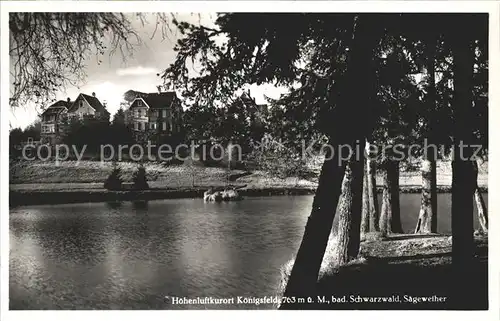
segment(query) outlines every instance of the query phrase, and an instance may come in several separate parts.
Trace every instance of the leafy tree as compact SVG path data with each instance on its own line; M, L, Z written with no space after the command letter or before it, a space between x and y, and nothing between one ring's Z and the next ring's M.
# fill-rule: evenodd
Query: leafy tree
M17 148L23 141L24 143L24 133L22 129L20 128L15 128L10 130L9 135L9 155L12 157L18 157L19 155Z
M242 148L243 152L249 152L250 142L256 142L261 140L265 131L262 123L258 123L259 112L254 100L248 94L244 93L231 102L228 106L222 108L222 118L216 134L222 142L226 144L230 142L237 144Z
M24 135L26 140L30 138L31 138L36 141L39 141L41 137L41 121L38 119L30 125L24 130Z
M121 107L120 107L113 117L112 125L125 125L125 112L123 108Z
M210 141L215 141L220 138L216 136L220 133L219 126L221 125L223 116L223 111L212 105L204 106L195 103L183 113L183 125L185 129L188 140L201 141L199 142Z
M257 143L251 143L252 150L247 157L249 161L253 161L257 166L257 167L269 173L270 175L281 178L285 178L295 176L299 178L305 177L308 172L307 165L307 160L304 156L285 146L279 142L273 139L272 135L266 134L263 139Z
M129 126L123 124L117 123L118 124L113 124L109 127L107 136L106 143L114 146L115 153L118 153L119 145L126 146L130 146L134 144L135 140L133 132Z
M134 99L138 96L145 96L148 94L146 93L134 90L129 90L123 94L123 100L127 103L129 104L133 102Z
M90 116L86 116L81 119L77 117L69 117L61 124L64 128L62 142L70 146L74 146L82 151L84 147L86 153L99 153L102 146L112 142L113 137L110 133L110 127L109 123L100 119Z
M134 135L135 142L144 146L148 145L148 141L155 142L156 142L157 136L157 131L153 129L146 127L146 129L142 131L134 131L133 135Z
M120 145L125 146L130 146L135 143L135 140L132 129L126 124L125 117L126 117L125 112L121 107L113 117L113 122L106 131L106 138L105 140L106 144L111 144L114 148L116 158L118 151Z
M184 91L183 95L200 103L229 97L246 83L272 82L279 85L286 84L291 85L301 78L309 83L307 92L312 93L302 102L322 109L321 113L308 114L316 120L322 119L323 127L333 148L345 144L354 146L356 141L363 141L371 125L366 113L365 106L373 106L375 96L373 55L383 30L383 21L379 15L321 14L258 14L224 14L218 16L216 29L176 22L185 37L178 42L176 60L162 75ZM311 292L311 287L315 284L332 225L346 163L331 159L325 162L321 172L313 206L286 290L284 296L300 296ZM352 229L359 232L361 217L361 198L353 204ZM193 77L186 72L186 62L199 56L200 74ZM302 68L298 65L301 59L310 55L315 64ZM214 38L223 34L227 39L223 44L216 42ZM353 182L360 182L354 189L362 190L362 179L353 178ZM354 234L353 248L359 248L359 236L357 247ZM348 88L355 88L365 94L361 95ZM354 177L364 174L353 170ZM256 19L260 20L258 25L250 23ZM345 60L345 65L336 63ZM336 68L338 64L344 68Z
M21 143L24 137L24 131L20 128L14 128L10 130L9 135L9 139L11 143Z
M15 148L18 146L29 141L30 140L35 141L39 141L41 136L41 124L40 120L36 120L35 122L23 130L20 128L15 128L10 130L9 135L9 141L10 155L16 157L21 155L19 149Z

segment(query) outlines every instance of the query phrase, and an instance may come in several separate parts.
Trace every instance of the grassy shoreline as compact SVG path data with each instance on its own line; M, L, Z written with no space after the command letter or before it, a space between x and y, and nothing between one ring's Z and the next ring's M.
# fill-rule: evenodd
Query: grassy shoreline
M143 191L109 191L103 188L103 183L112 168L111 163L93 161L71 162L62 162L57 166L52 162L33 161L11 163L9 176L10 206L42 204L55 204L85 202L109 202L125 200L143 200L185 198L201 198L204 191L212 187L231 186L238 188L243 196L261 196L314 194L317 184L317 174L308 179L293 177L280 178L271 176L261 171L228 170L224 168L191 166L182 165L176 166L168 166L158 163L146 163L145 166L150 189ZM419 171L407 172L402 171L400 177L400 193L421 193L421 175ZM440 162L438 166L438 192L442 193L451 192L451 167L450 163ZM137 168L137 164L122 161L121 165L124 181L130 181L133 173ZM479 172L478 183L482 191L487 192L487 163ZM380 175L377 179L377 184L381 185Z
M336 265L336 241L334 237L330 238L321 267L314 297L325 296L330 303L317 302L312 304L296 305L291 309L332 309L343 310L362 309L377 310L381 309L400 310L436 310L456 308L450 300L454 293L452 266L452 236L446 235L393 234L385 238L375 237L373 232L361 242L359 258L342 266ZM468 293L468 305L459 307L465 310L483 310L488 308L488 236L478 234L475 238L475 257L471 276L473 287ZM294 261L292 258L281 270L282 275L278 295L284 291ZM421 297L431 297L435 295L445 299L432 302L416 302L412 300ZM393 302L364 301L360 298L394 298ZM332 297L340 300L332 302Z
M152 189L141 191L110 191L103 189L77 190L22 190L10 189L9 198L10 206L31 205L54 204L97 202L140 201L165 199L200 198L209 187L180 188L168 189ZM315 188L311 187L284 187L279 187L243 188L239 189L240 194L245 197L296 195L311 195L315 193ZM416 186L405 186L400 188L401 193L420 193L422 187ZM447 193L451 191L451 186L443 186L438 188L438 193ZM481 188L481 192L487 192L487 188Z

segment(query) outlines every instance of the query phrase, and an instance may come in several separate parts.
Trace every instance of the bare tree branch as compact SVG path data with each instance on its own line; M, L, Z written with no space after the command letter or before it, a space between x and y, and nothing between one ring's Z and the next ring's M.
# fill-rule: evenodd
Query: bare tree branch
M43 104L54 99L57 91L69 85L76 86L82 82L86 76L84 71L87 58L94 54L100 63L100 58L108 50L111 56L118 52L125 58L132 54L136 46L141 44L141 39L132 26L127 16L121 13L11 13L9 17L10 43L11 87L10 105L14 107L32 101L38 104Z

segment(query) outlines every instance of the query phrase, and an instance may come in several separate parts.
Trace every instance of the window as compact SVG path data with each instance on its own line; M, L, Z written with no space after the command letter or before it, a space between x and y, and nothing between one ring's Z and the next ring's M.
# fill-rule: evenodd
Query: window
M135 117L139 117L139 110L137 109L134 110L134 115Z
M42 132L45 133L54 133L55 131L55 125L44 125L42 128Z
M146 127L146 123L144 122L142 122L142 130L145 131Z
M137 106L142 106L142 101L140 100L138 100L138 102Z
M142 112L143 117L147 117L147 110L145 109L143 109Z
M84 105L84 104L83 100L80 100L79 105L81 107L85 106Z
M135 130L139 130L139 127L137 122L134 122L134 128Z
M164 117L166 117L166 113L167 111L166 110L162 110L162 117L166 118Z
M167 129L166 124L168 123L164 122L161 124L163 125L162 128L163 131L166 131L166 127Z
M154 113L154 116L158 118L159 116L159 112L157 109Z

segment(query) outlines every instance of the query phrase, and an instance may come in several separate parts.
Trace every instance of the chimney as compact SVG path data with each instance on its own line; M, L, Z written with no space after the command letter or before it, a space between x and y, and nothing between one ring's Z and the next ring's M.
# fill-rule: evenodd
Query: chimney
M96 96L95 92L92 92L92 96L95 97L96 97Z
M67 102L69 103L71 101L70 97L67 97Z
M103 107L107 108L105 107L107 107L107 102L105 99L103 102Z

